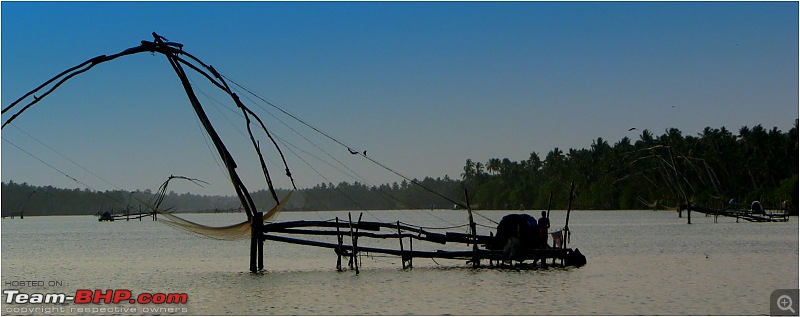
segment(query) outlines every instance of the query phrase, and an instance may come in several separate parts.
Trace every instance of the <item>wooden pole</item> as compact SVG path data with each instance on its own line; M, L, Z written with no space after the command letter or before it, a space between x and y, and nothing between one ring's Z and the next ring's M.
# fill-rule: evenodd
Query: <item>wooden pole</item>
M490 267L494 267L494 263L492 259L490 257L489 261L489 265ZM490 230L490 239L493 240L494 240L494 237L492 232Z
M258 270L258 245L259 235L262 235L263 233L257 231L258 227L256 224L259 220L258 217L251 217L251 237L250 260L250 271L255 274Z
M411 252L412 253L408 255L408 268L413 268L413 238L409 237L409 248Z
M480 265L480 259L478 255L478 250L476 232L476 225L473 217L471 208L467 188L464 189L465 194L465 198L468 212L469 223L471 232L473 248L473 253L474 255L472 259L473 268L478 268Z
M350 212L348 212L349 228L350 230L351 242L353 246L353 252L351 252L348 265L349 265L350 269L353 269L355 249L355 240L353 232L352 218Z
M552 203L553 191L551 190L549 194L548 204L546 216L549 220L550 219L551 203Z
M687 223L690 224L691 224L691 206L689 201L687 198L686 202L687 210Z
M566 248L566 244L567 240L566 240L569 234L569 225L568 227L571 212L574 194L574 182L571 182L570 195L569 193L568 206L567 213L565 223L564 235L562 238L564 242L564 248Z
M254 218L255 218L256 229L258 240L258 270L261 271L264 269L264 261L263 257L264 249L264 239L262 238L263 234L263 212L257 212Z
M341 234L340 229L338 225L339 221L339 217L336 217L336 221L337 225L336 227L337 233L338 246L336 250L337 258L337 266L336 264L337 271L341 272L342 271L341 262L341 254L342 250L343 238Z
M356 274L359 274L359 260L357 251L358 235L354 235L353 238L353 250L354 264L356 272ZM360 213L359 216L357 224L359 224L360 225L363 214L364 213ZM356 226L355 228L355 232L358 233L359 227L360 226Z
M398 220L397 222L397 229L398 237L400 244L401 257L402 267L404 269L406 269L406 262L403 243L402 236L400 228L400 224Z
M568 206L566 218L565 223L565 228L569 228L568 226L569 222L570 214L572 207L574 192L574 182L572 182L571 185L568 202Z

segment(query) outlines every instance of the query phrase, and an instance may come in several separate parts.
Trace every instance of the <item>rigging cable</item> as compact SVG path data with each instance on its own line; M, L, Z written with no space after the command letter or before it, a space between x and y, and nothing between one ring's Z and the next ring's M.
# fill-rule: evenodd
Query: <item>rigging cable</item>
M85 171L101 180L114 188L122 190L121 188L112 183L106 179L98 175L87 168L81 165L73 160L37 138L32 135L15 124L10 124L12 126L28 136L29 137L58 155ZM21 150L22 150L18 145L13 145ZM4 138L2 139L12 143ZM34 156L29 153L25 152L29 155ZM49 164L44 163L48 166ZM73 178L68 176L66 177Z
M379 192L388 203L392 199L397 202L406 203L393 195L382 190L377 186L359 174L348 166L295 129L263 107L261 107L257 101L249 97L248 94L253 96L275 108L280 110L295 119L310 127L310 125L285 111L273 103L258 95L229 78L225 78L248 93L244 95L249 101L258 106L269 115L278 121L332 159L337 162L356 176L354 176L342 171L331 164L315 156L316 158L343 173L366 184L378 189ZM424 212L452 226L452 223L438 216L433 213L423 209ZM332 140L332 137L318 129L311 127L311 128ZM348 147L349 153L366 155L355 151ZM401 175L405 180L415 183L414 180L408 178ZM303 150L296 147L300 151L313 156L313 155ZM342 141L336 143L346 146ZM417 183L419 187L427 188ZM405 211L400 211L405 215ZM428 191L437 192L428 189Z
M116 202L120 204L125 205L126 203L118 198L108 194L105 192L99 191L93 187L79 180L75 177L71 176L65 172L46 162L40 158L27 151L21 147L9 140L2 136L3 141L7 142L24 153L28 155L43 164L54 170L75 182L80 185L84 186L89 189L104 196L110 200ZM91 174L95 175L95 174L89 171Z
M422 188L427 191L444 199L458 206L466 209L467 206L431 189L415 180L404 175L369 157L363 152L353 151L352 147L333 137L329 134L292 114L282 108L260 96L227 76L221 75L226 79L233 84L237 86L263 102L292 118L304 125L321 134L336 143L346 148L350 153L359 155L390 172ZM497 224L495 221L480 214L476 213L483 218Z

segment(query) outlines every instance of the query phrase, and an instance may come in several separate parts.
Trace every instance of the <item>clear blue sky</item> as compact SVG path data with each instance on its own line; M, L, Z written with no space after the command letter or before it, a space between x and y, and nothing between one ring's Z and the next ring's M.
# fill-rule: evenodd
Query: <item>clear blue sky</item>
M787 131L798 116L798 2L719 3L715 2L518 3L406 2L397 3L129 2L1 2L2 98L3 108L50 77L95 55L115 53L151 38L152 31L185 45L184 49L292 113L410 177L443 176L459 178L466 159L485 162L492 158L527 159L531 151L543 158L552 148L586 148L599 136L612 144L626 135L636 141L643 128L660 134L672 126L694 136L707 126L737 131L742 126L762 125ZM171 174L199 178L212 184L202 189L190 184L174 184L175 192L233 195L233 190L210 150L178 80L163 56L147 53L108 62L68 82L1 132L4 138L94 189L155 189ZM241 165L239 170L251 190L266 187L239 118L220 97L205 97L216 92L198 77L193 78L202 102ZM2 145L2 180L71 188L85 188L3 140ZM375 185L402 180L361 158L356 157L273 109L267 109ZM310 187L325 180L302 161L306 160L332 182L353 179L296 149L303 159L286 153L299 187ZM333 164L338 164L253 104L278 137ZM289 186L279 167L271 170L279 188Z

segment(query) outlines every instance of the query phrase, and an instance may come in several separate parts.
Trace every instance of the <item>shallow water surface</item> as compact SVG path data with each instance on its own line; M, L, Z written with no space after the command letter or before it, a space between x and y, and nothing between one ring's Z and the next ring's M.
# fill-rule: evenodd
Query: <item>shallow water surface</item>
M710 218L694 215L692 226L673 212L629 211L576 211L570 217L571 238L569 246L579 248L587 257L587 267L520 271L509 269L471 269L461 261L414 259L414 269L403 270L397 257L363 256L361 272L335 272L336 256L331 250L267 241L265 254L266 274L249 274L249 240L227 241L211 240L178 231L156 221L99 223L94 217L29 217L23 220L2 219L2 288L30 292L74 294L77 289L128 289L135 293L186 293L189 301L184 305L107 304L103 305L2 304L2 315L26 314L20 308L40 308L34 315L51 314L86 315L69 309L92 307L138 308L136 312L107 312L102 315L153 315L144 308L174 308L178 311L155 313L159 315L588 315L769 315L769 296L774 289L798 287L798 225L795 216L787 223L736 223L734 219L721 218L717 224ZM466 223L465 211L374 211L364 214L364 220L392 222L399 221L428 226L452 226ZM184 217L207 225L227 225L243 221L243 214L189 214ZM280 214L278 220L322 220L337 217L347 220L347 212L289 212ZM397 248L397 241L361 239L359 245ZM469 249L464 245L414 244L414 249ZM552 227L562 227L566 212L554 210L551 216ZM9 281L43 281L45 286L10 287ZM482 216L499 221L508 211L481 211ZM335 243L336 237L308 237ZM494 226L478 216L475 221ZM468 232L465 226L450 231ZM479 227L480 233L488 233L489 228Z

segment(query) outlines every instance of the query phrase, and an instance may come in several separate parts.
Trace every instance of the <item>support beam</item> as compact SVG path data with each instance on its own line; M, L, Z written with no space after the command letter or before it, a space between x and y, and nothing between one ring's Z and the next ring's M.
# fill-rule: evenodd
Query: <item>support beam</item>
M255 274L258 270L258 246L259 238L261 234L260 227L256 225L257 221L263 221L258 217L254 215L251 219L251 237L250 260L250 271Z

